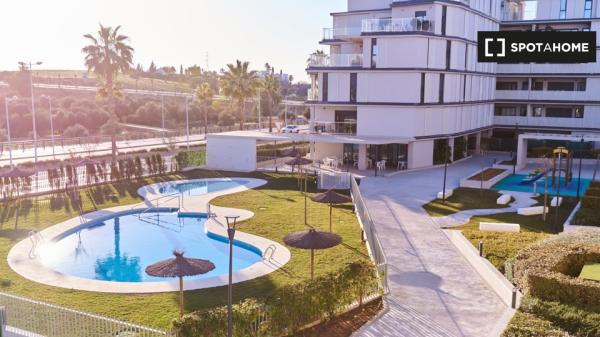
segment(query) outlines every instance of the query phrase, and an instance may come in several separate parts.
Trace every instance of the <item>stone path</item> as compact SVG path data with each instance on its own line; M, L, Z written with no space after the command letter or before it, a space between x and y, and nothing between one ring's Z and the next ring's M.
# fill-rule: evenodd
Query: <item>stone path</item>
M387 301L388 310L377 319L357 332L355 336L434 337L474 337L499 336L512 313L479 276L443 233L439 225L423 210L422 205L435 198L442 185L443 167L426 170L402 173L392 177L366 178L361 182L361 191L374 220L377 231L387 256L390 291ZM480 157L452 165L448 170L448 187L457 187L460 178L477 171L481 163Z

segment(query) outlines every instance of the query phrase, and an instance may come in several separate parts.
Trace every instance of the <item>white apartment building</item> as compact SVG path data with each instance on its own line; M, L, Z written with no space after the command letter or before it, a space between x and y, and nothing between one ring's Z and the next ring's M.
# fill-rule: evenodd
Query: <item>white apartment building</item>
M400 167L414 168L430 166L444 162L446 143L452 148L452 159L457 160L484 147L491 150L514 150L516 133L549 133L540 139L558 139L558 146L565 142L564 134L571 134L573 139L600 131L600 67L598 63L582 64L507 64L477 63L477 32L501 30L599 30L598 0L542 0L532 1L510 0L348 0L348 11L332 14L333 27L324 29L322 44L330 49L328 55L312 55L307 70L313 81L308 103L311 107L311 132L318 135L313 155L317 159L332 155L365 170L375 161L384 160L389 168ZM527 156L527 147L546 146L545 140L529 140L521 139L520 157Z

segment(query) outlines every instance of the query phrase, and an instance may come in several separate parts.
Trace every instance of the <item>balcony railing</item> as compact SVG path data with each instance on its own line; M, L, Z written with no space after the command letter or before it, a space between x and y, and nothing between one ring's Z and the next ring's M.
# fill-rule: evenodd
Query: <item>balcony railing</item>
M333 40L339 38L354 36L361 36L361 27L336 27L332 28L323 28L323 40Z
M317 90L312 90L314 89L310 88L307 91L307 100L311 101L315 101L318 100L318 94Z
M409 32L413 31L426 32L434 32L434 21L429 19L426 17L419 17L415 18L387 18L365 19L362 22L362 33L399 32Z
M311 55L309 62L309 67L362 67L363 63L363 54L334 54L332 55Z
M337 134L356 135L356 122L324 122L316 121L311 123L311 132L314 133Z

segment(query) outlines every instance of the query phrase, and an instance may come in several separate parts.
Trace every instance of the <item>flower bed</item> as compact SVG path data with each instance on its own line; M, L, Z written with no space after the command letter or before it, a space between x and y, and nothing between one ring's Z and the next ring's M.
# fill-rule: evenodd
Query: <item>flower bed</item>
M506 177L510 174L510 171L504 169L496 168L485 168L460 181L460 187L475 188L480 188L489 189L498 182Z

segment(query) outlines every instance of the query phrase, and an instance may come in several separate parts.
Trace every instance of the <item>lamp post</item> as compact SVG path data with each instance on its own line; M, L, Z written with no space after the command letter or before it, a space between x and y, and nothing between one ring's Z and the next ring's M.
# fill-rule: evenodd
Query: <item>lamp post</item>
M519 125L520 124L516 123L515 128L515 143L513 159L513 175L517 174L516 173L516 167L518 151L518 137Z
M447 169L449 157L450 148L447 144L444 148L445 155L444 168L444 176L442 194L442 202L445 203L446 201L446 187L447 173Z
M15 96L12 97L5 97L5 105L6 123L7 133L9 152L9 163L11 167L13 166L12 153L12 143L10 130L9 109L9 102L19 99Z
M229 268L228 291L228 325L227 336L232 337L233 328L233 324L232 317L233 316L232 309L232 286L233 252L233 245L236 227L237 220L240 216L226 216L228 239L229 237Z
M34 152L34 161L37 165L37 142L36 119L35 105L34 96L33 73L32 65L40 65L43 63L38 61L32 64L32 62L29 62L30 82L31 99L32 115L32 125ZM20 64L25 64L25 62L20 62Z
M53 159L56 160L55 151L55 141L53 125L53 121L52 104L52 100L51 96L47 95L43 95L40 97L47 99L49 104L50 125L51 136L52 150Z
M190 146L190 141L189 136L190 138L189 131L189 98L186 94L185 100L185 104L186 120L186 135L187 149L189 152Z
M580 194L581 178L582 165L583 151L583 146L585 141L584 136L582 136L580 146L580 156L578 174L577 193L577 198L579 201L580 197Z

